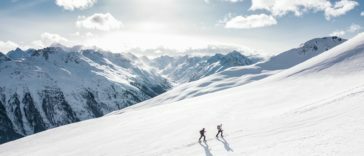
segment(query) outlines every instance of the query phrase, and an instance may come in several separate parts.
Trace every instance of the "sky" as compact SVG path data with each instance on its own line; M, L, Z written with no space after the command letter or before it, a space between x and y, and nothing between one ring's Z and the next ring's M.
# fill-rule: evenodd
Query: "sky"
M354 0L0 0L0 51L5 53L17 47L24 48L41 48L49 46L56 42L67 46L82 45L89 47L96 47L115 52L133 52L145 55L154 55L178 52L194 53L198 51L207 52L215 52L234 49L247 51L264 55L273 55L298 46L302 43L313 38L329 36L338 36L349 39L364 30L364 1Z

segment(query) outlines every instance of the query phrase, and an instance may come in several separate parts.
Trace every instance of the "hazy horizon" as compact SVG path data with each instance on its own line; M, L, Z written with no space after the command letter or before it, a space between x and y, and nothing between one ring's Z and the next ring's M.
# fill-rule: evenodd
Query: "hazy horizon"
M0 34L0 51L6 52L16 47L27 48L40 48L48 46L55 42L70 46L77 45L94 46L113 51L128 51L136 49L146 50L155 49L166 49L178 51L187 51L191 49L209 49L209 47L239 49L256 52L262 55L272 55L295 47L313 38L329 36L337 36L349 39L361 31L364 23L364 10L359 1L351 0L324 0L302 1L272 0L274 1L252 0L139 0L82 0L78 1L66 0L35 0L31 1L21 0L6 0L0 2Z

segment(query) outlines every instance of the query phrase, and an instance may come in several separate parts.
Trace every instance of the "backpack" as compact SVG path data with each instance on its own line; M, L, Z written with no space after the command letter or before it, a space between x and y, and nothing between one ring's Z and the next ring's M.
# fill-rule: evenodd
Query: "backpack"
M204 134L205 131L204 130L200 130L200 133L201 135Z
M219 130L221 130L221 125L218 125L217 128Z

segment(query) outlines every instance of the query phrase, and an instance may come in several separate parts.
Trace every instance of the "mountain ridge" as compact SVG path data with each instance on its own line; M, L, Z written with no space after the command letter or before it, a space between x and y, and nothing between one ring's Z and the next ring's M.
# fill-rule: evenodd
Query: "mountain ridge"
M302 44L297 48L295 48L285 51L265 60L249 65L232 67L222 71L189 83L182 84L171 89L171 90L156 97L142 102L142 103L132 106L130 108L148 107L160 104L170 103L207 94L243 85L266 78L303 62L323 53L328 50L333 48L345 42L347 40L337 37L324 37L322 38L317 38L309 40Z
M8 143L0 145L0 154L9 155L46 155L60 153L70 155L137 155L141 156L154 155L238 155L300 155L345 155L349 153L359 154L364 153L362 146L363 112L364 108L362 104L364 89L362 82L364 75L363 65L364 53L364 33L328 51L298 65L278 73L269 78L244 85L205 95L155 107L128 110L96 119L64 126ZM216 125L223 123L225 138L215 138ZM207 142L198 142L199 132L201 128L206 128ZM347 72L342 67L348 67L347 75L339 72ZM294 76L289 76L293 73L301 73ZM356 76L351 74L356 71Z
M170 89L172 85L166 77L159 74L155 67L151 66L145 58L141 58L129 53L113 53L105 51L92 49L83 49L79 46L73 47L66 47L59 44L54 44L53 46L41 49L34 49L22 50L18 48L0 56L1 60L0 65L1 80L0 85L0 105L5 109L0 109L2 114L0 119L4 122L0 128L4 130L0 132L1 137L7 135L10 138L0 137L0 142L3 143L20 137L29 135L52 128L88 119L100 117L108 113L134 104L156 96ZM211 57L193 57L185 56L185 58L191 58L195 60L204 60L204 66L208 66L219 61L208 63L206 60ZM225 60L225 55L221 55L221 58L227 65L230 60ZM244 57L240 53L236 52L231 54L240 57ZM243 65L233 63L228 66ZM226 55L231 59L233 59L233 56Z
M51 47L37 50L22 51L18 49L8 54L14 58L0 64L1 79L0 86L0 105L4 108L1 113L4 114L1 120L7 123L2 125L1 129L5 129L4 133L12 129L11 133L16 133L23 136L39 132L51 128L83 120L101 116L107 113L145 100L166 91L171 87L167 80L152 72L134 65L132 61L120 54L114 54L103 52L99 52L92 50L85 50L78 52L69 52L57 47ZM5 139L0 142L9 141Z
M159 70L161 74L166 76L173 82L179 84L194 81L222 71L228 68L236 66L245 66L253 64L261 60L261 58L253 56L246 56L241 53L237 51L233 51L226 54L217 54L210 56L189 56L189 55L170 57L172 56L161 56L153 59L149 61L149 64Z
M172 102L205 94L252 82L276 73L276 71L264 71L257 65L266 63L259 57L246 56L236 51L225 54L217 54L210 56L179 56L175 57L163 56L151 60L145 57L138 57L128 53L124 54L112 53L100 50L83 49L79 46L69 48L58 44L51 47L37 50L29 49L24 51L18 48L0 56L0 71L1 75L0 90L0 101L3 125L1 133L9 134L10 138L6 138L2 142L8 141L18 137L33 134L51 128L88 119L102 116L110 112L144 101L143 103L155 103ZM306 53L299 53L304 49L309 53L314 51L316 55L323 52L325 48L330 48L346 40L336 37L315 39L307 42L300 47L287 52L296 53L300 56L306 56ZM181 90L177 95L158 96L171 88L171 83L181 84L189 82L171 90ZM336 42L323 42L326 44L316 44L321 40L332 40ZM311 53L306 59L315 56ZM148 101L151 97L157 97ZM317 49L310 51L306 49Z

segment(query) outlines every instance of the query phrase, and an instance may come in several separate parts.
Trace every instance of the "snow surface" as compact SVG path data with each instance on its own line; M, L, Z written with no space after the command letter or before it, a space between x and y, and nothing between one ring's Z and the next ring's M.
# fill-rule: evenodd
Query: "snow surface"
M143 107L147 107L179 101L184 99L191 98L214 92L220 91L226 89L243 85L262 79L280 72L283 70L294 66L322 53L346 41L347 40L337 37L324 37L322 38L316 38L303 43L300 47L291 49L281 53L268 59L249 66L240 66L232 67L195 81L178 85L172 88L172 90L133 106L130 108ZM175 58L165 56L156 59L163 62L158 63L163 66L172 60L177 58ZM220 55L215 55L214 58L218 59Z
M364 107L362 103L364 99L364 32L354 38L316 57L294 67L264 79L245 85L165 105L160 105L153 107L140 107L136 109L128 109L117 114L60 127L20 139L0 146L0 155L13 156L45 156L52 155L73 156L85 155L96 156L119 155L128 156L199 155L205 156L222 155L303 155L364 155L364 114ZM216 125L222 123L225 135L225 139L215 139ZM199 131L203 126L207 129L207 143L198 143Z

